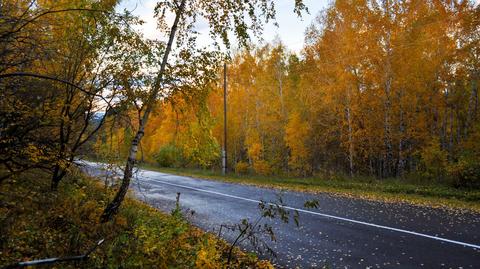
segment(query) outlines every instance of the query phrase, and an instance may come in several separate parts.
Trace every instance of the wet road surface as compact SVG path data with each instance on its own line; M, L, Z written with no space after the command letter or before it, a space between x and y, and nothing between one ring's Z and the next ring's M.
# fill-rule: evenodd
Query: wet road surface
M405 204L376 202L324 194L312 194L289 191L281 191L265 188L198 179L144 170L139 170L131 185L136 197L163 211L170 212L175 206L176 194L181 193L180 204L183 209L196 212L188 219L195 225L207 231L217 232L222 224L238 224L244 217L252 221L258 218L260 212L258 206L259 201L276 201L279 194L290 210L299 210L300 226L298 227L291 221L288 225L279 221L270 222L275 228L276 242L268 242L277 254L277 258L263 255L281 268L321 268L326 265L330 268L480 268L480 214L416 206ZM102 176L101 165L85 162L85 170L92 175ZM307 209L303 207L305 201L314 199L320 203L317 209ZM222 237L229 241L233 240L237 234L223 232ZM252 249L246 243L243 248Z

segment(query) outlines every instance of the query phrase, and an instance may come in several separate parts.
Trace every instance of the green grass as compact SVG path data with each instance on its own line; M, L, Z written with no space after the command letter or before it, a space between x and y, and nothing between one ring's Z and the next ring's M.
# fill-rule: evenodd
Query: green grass
M343 196L373 200L378 200L388 202L402 202L429 206L434 207L443 207L460 210L469 210L480 212L480 190L476 189L471 189L455 188L444 183L433 183L417 181L397 179L390 179L380 180L371 178L361 177L354 178L340 177L328 179L318 177L300 178L281 176L237 175L233 173L223 176L220 172L212 170L169 168L162 168L150 165L143 165L142 168L180 175L215 180L289 190L317 193L330 193Z
M132 198L126 198L119 213L112 222L104 224L99 223L99 218L104 207L112 197L113 191L106 188L96 180L89 178L78 172L69 176L61 184L58 191L54 192L49 189L49 174L41 171L32 171L0 183L0 268L14 262L36 259L84 254L100 239L105 239L105 243L95 250L89 259L81 262L66 262L55 265L54 268L224 268L229 245L214 236L189 225L180 214L165 214L147 205ZM260 261L253 255L248 255L236 250L233 264L233 268L271 268L268 262Z

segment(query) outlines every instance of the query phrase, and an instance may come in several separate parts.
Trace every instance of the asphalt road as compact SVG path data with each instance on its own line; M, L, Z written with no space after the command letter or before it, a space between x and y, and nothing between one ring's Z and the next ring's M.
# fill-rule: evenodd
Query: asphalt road
M196 212L188 218L195 225L207 231L218 232L221 224L235 224L246 218L250 220L256 219L260 213L258 206L259 201L275 201L280 193L289 210L298 209L300 219L299 228L292 222L285 224L278 220L274 222L277 241L268 243L277 252L277 257L262 256L271 259L279 268L320 268L326 265L330 268L480 268L480 214L422 207L404 204L376 202L342 197L326 194L310 194L298 192L281 192L277 190L191 178L144 170L139 170L132 184L136 197L168 213L175 207L176 192L181 193L180 202L183 209ZM102 175L98 164L87 163L86 170L93 175ZM320 203L318 209L304 209L304 201L315 199ZM222 235L227 241L232 241L236 234L223 231ZM251 246L245 243L242 247L251 250Z

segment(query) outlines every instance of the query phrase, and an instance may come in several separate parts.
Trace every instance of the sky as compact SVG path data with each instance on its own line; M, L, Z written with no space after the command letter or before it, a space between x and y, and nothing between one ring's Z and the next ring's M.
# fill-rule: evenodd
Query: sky
M309 14L304 13L303 18L298 18L293 12L294 0L276 0L277 16L277 21L279 28L270 23L265 26L263 37L264 41L271 42L278 38L291 50L297 52L301 51L304 43L304 34L306 29L312 22L321 10L327 7L332 0L303 0L309 10ZM126 9L138 16L146 23L138 28L143 33L146 38L153 39L158 39L160 36L156 28L156 22L153 16L154 7L157 0L123 0L118 10ZM197 30L203 35L199 38L199 43L205 45L209 45L208 26L200 23Z
M277 20L279 27L275 27L273 23L269 23L264 30L263 38L265 42L272 42L278 37L287 48L294 52L299 52L303 49L305 29L311 24L318 14L328 6L333 0L303 0L309 10L309 14L304 13L303 18L298 18L293 12L294 0L275 0L277 11ZM156 22L153 16L153 11L157 0L123 0L118 9L121 10L126 9L130 11L135 15L139 16L145 23L138 29L143 33L146 38L153 39L159 39L160 35L156 29ZM199 22L197 30L202 34L199 38L199 44L207 46L210 42L208 34L208 24ZM480 0L475 0L476 4L480 4ZM223 1L221 0L211 0L214 1Z

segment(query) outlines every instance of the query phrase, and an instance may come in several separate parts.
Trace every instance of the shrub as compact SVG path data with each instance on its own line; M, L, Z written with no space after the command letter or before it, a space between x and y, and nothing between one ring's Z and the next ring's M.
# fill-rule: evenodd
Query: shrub
M267 161L263 160L257 160L259 161L255 161L253 165L254 172L260 175L266 176L271 175L272 171L270 164Z
M219 252L217 249L217 244L206 238L202 243L200 249L197 253L197 255L195 263L196 268L209 269L213 269L218 268L218 264L222 263L221 262L221 257Z
M459 161L454 164L450 166L448 171L451 177L451 180L454 187L480 187L480 163L476 162L475 160L463 157L459 159Z
M452 179L452 182L455 187L473 187L480 188L480 125L477 125L472 131L467 139L460 144L460 147L458 159L454 164L450 165L448 171Z
M420 154L421 156L421 170L422 176L430 179L434 179L443 178L447 173L447 163L448 165L447 156L447 152L441 148L438 139L435 139L429 143L426 147L424 147Z
M249 164L245 162L241 161L239 161L235 166L235 173L240 174L247 174L249 170Z
M162 167L177 167L181 165L183 157L183 153L182 152L179 148L172 144L168 144L162 147L161 147L159 151L155 157L158 164Z

